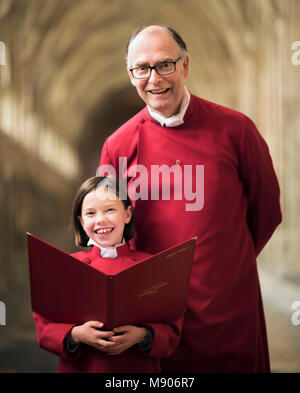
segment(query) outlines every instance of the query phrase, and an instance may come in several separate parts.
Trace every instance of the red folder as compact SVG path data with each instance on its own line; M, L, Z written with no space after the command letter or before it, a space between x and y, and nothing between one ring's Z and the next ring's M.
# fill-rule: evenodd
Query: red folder
M186 309L188 291L196 238L189 240L169 249L152 256L133 266L115 275L107 275L69 255L27 232L29 266L32 310L53 322L81 324L90 320L101 321L108 330L118 326L130 324L137 325L145 323L166 322L180 317Z

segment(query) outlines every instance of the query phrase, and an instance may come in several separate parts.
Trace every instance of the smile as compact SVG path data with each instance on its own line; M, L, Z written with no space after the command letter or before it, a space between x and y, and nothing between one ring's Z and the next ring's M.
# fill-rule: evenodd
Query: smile
M168 88L160 90L150 90L148 91L152 94L161 94L165 93L170 89Z
M107 234L112 232L114 228L109 228L111 229L102 229L95 231L97 234Z

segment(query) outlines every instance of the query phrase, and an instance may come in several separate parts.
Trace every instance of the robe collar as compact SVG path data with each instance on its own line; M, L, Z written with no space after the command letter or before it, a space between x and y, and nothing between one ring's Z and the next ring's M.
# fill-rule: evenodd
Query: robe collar
M175 127L180 125L184 123L184 116L189 105L190 99L190 94L186 86L184 86L184 96L181 105L179 113L172 116L168 118L165 118L157 113L152 111L148 105L147 107L148 111L151 117L158 121L161 125L162 126L171 127Z
M135 244L133 239L127 242L125 242L124 238L122 243L113 247L104 247L95 242L91 239L90 238L86 246L93 246L91 253L96 256L100 256L104 258L112 258L110 259L116 258L122 256L129 256L130 252L135 249Z
M100 245L90 238L87 244L89 246L93 245L94 246L98 247L100 250L100 254L102 257L111 258L117 258L118 256L117 248L125 244L124 238L122 242L122 243L112 247L104 247Z

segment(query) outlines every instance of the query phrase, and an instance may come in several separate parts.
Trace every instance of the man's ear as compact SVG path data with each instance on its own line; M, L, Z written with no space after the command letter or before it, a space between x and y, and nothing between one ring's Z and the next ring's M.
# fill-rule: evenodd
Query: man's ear
M185 79L187 77L189 72L189 68L190 60L188 55L185 55L185 56L183 63L184 71L184 75Z
M136 86L136 79L134 78L133 77L131 72L129 68L130 67L127 67L127 71L132 85L135 86Z

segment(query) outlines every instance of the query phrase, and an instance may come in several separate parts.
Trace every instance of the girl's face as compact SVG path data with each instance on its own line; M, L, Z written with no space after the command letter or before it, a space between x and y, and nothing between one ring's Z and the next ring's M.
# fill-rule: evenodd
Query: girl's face
M132 215L132 207L130 206L126 209L122 201L117 196L107 189L98 189L92 191L84 197L83 201L81 214L78 218L87 236L103 247L111 247L121 243L123 238L124 225L130 222Z

